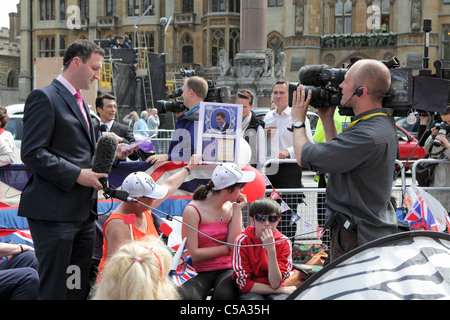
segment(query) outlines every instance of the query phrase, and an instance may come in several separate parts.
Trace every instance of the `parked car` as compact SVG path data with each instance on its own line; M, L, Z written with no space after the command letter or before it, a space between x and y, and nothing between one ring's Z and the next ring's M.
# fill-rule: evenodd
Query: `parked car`
M24 111L24 104L17 104L11 105L6 107L8 116L9 115L10 119L6 127L6 130L10 131L14 137L17 148L20 149L21 147L21 143L23 132L23 122L22 122ZM99 116L90 109L90 115L92 120L94 124L99 124L100 120Z
M405 169L409 169L413 162L426 157L427 153L425 152L424 148L418 145L418 141L413 135L400 125L396 124L397 128L397 132L399 141L399 153L400 158L399 160L403 162L405 166Z
M408 124L407 119L408 118L402 117L397 117L395 118L396 124L400 125L403 128L407 131L413 136L417 139L418 137L418 129L420 122L420 118L417 114L416 118L416 122L413 124Z

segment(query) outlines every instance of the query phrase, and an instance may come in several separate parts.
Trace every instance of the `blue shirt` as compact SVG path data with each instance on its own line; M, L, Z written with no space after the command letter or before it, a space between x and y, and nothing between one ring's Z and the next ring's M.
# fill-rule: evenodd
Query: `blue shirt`
M191 156L195 154L199 111L198 110L200 105L198 104L183 115L179 117L175 128L169 148L168 153L168 161L189 161Z

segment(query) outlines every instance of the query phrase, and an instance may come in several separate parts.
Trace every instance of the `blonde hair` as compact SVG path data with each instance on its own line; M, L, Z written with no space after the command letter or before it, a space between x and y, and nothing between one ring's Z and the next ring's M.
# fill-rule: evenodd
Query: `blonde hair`
M101 275L101 280L94 293L93 300L179 300L179 296L176 285L168 276L172 262L172 255L164 244L156 236L139 241L128 243L120 247L106 262L105 267Z

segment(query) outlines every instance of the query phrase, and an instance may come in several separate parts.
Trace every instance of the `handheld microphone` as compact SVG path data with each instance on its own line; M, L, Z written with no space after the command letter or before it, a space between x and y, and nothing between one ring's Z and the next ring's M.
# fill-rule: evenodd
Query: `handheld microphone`
M118 142L116 138L112 136L108 135L103 135L98 141L94 156L92 161L93 165L92 170L97 173L104 173L109 174L111 170L116 155L116 151L118 146ZM107 188L107 178L100 178L99 180L102 184L104 189Z
M107 132L108 131L108 127L104 124L103 124L99 127L99 131L102 132Z
M93 164L92 171L98 173L104 173L109 174L111 170L116 155L116 151L118 146L118 142L116 138L112 136L108 135L104 135L99 139L95 153L93 159ZM113 189L109 188L107 178L100 178L99 180L102 184L104 193L109 196L126 202L133 202L134 200L129 197L129 193L125 191Z
M136 202L136 200L132 198L129 197L129 193L128 192L123 190L111 189L109 187L105 187L107 188L104 188L104 193L109 196L125 202Z

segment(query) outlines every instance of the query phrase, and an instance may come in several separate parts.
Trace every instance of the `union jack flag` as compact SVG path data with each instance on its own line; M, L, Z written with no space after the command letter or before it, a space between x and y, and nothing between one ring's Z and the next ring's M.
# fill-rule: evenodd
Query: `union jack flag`
M179 263L176 271L172 271L168 276L178 285L176 286L181 286L183 283L197 275L197 273L194 269L192 259L186 247L184 247L184 250L180 258L180 262ZM180 245L176 245L171 248L176 251Z
M24 229L20 230L16 229L0 229L0 242L4 243L25 244L33 247L34 246L31 235L29 229Z
M428 207L424 199L419 196L419 197L410 210L406 216L405 221L409 223L411 228L417 230L427 230L438 231L437 224L432 213Z

